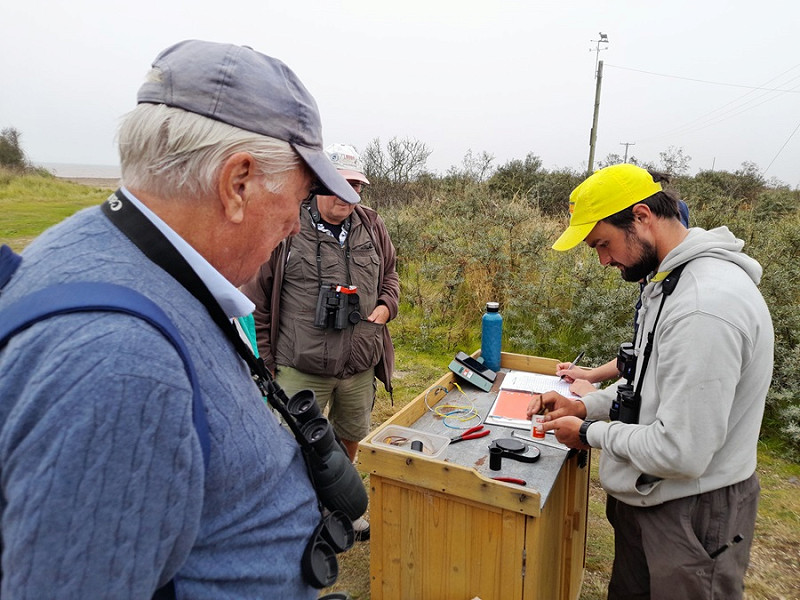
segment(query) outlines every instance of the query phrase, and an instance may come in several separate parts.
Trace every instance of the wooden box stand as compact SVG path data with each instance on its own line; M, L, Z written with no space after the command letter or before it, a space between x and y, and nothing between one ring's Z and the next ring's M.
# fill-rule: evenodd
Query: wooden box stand
M385 428L394 425L454 437L459 432L449 428L428 409L447 396L447 404L457 397L466 400L460 392L450 393L456 380L484 418L497 391L499 378L490 392L482 392L449 372L360 443L358 469L370 474L370 571L372 600L410 599L419 600L538 600L553 599L578 600L584 572L589 468L578 466L578 457L558 448L541 446L541 459L532 465L504 459L501 471L489 471L488 444L493 439L509 437L510 429L489 425L491 436L448 446L441 456L434 458L399 451L376 442ZM556 360L502 353L501 368L555 374ZM491 479L495 476L513 476L527 480L525 487Z

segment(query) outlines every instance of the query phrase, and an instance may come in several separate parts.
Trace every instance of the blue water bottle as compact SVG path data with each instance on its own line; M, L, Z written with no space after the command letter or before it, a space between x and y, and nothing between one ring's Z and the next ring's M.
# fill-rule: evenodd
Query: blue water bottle
M496 372L500 370L501 352L502 330L503 319L499 312L499 302L487 302L486 307L486 311L482 318L481 355L486 366L490 369Z

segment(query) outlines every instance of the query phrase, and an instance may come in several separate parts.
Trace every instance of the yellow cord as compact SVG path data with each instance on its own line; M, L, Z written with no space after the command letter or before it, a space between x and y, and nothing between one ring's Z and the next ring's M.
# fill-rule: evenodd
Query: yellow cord
M437 416L443 419L445 426L458 429L466 429L466 427L455 427L448 424L448 420L454 419L461 422L471 421L476 418L480 419L480 415L474 405L469 399L457 383L453 382L454 387L466 398L469 403L468 405L458 404L443 404L432 408L428 402L428 396L431 391L443 390L446 396L449 392L445 387L439 386L428 391L425 396L425 403L427 408Z

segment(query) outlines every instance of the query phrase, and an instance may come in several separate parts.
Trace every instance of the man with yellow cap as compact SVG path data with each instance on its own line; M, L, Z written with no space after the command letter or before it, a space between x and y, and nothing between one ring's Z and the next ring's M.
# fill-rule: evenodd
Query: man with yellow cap
M760 487L755 473L757 442L773 365L773 331L769 311L757 287L763 269L742 251L743 244L725 226L711 230L687 229L680 221L677 197L672 190L663 188L660 178L639 167L625 164L599 169L570 194L570 224L552 247L565 252L583 242L595 249L602 265L618 267L624 280L635 282L647 276L634 346L635 360L628 379L574 401L552 392L535 398L528 410L529 416L549 407L546 428L555 431L558 439L572 448L601 448L600 480L608 495L607 516L615 531L615 556L608 599L741 598L754 528Z

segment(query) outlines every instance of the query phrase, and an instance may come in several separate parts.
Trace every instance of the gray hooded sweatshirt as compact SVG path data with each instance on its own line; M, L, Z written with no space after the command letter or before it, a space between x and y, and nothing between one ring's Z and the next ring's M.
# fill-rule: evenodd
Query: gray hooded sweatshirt
M658 273L666 273L686 263L674 292L667 297L655 329L653 351L642 382L640 424L599 421L588 428L587 438L592 446L601 448L600 472L601 484L610 495L631 506L650 506L724 487L747 479L755 471L757 442L773 365L773 329L769 311L757 286L763 271L758 263L742 252L743 244L725 226L708 231L696 227L664 258ZM635 387L641 375L642 357L648 334L653 330L662 296L662 284L657 275L643 290L636 345L638 360ZM607 419L618 383L584 397L588 419Z

